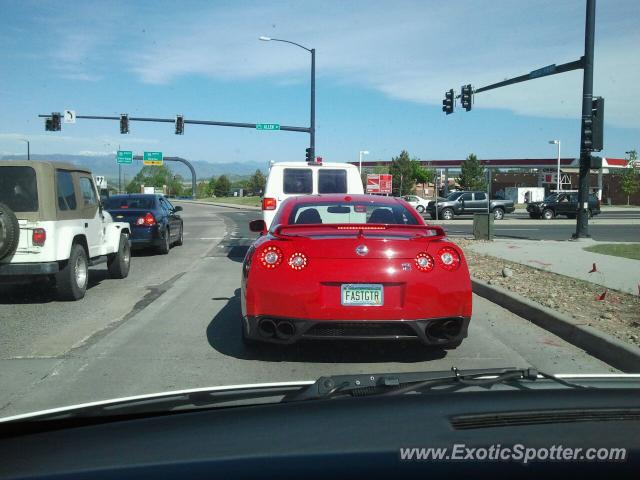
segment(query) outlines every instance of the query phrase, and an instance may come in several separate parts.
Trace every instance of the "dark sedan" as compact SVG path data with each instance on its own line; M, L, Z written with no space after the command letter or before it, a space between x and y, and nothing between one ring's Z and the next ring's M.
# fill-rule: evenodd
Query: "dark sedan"
M114 220L128 222L131 228L131 242L133 247L155 247L163 254L167 254L172 245L183 245L183 220L178 214L183 207L172 205L170 201L162 195L154 194L132 194L130 195L115 195L108 198L105 203L105 208L112 216Z

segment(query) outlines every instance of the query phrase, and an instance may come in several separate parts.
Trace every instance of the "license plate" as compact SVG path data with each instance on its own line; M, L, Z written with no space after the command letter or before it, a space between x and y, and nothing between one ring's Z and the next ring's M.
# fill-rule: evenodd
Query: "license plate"
M382 306L384 298L383 291L383 285L379 284L343 284L341 287L341 303L345 306Z

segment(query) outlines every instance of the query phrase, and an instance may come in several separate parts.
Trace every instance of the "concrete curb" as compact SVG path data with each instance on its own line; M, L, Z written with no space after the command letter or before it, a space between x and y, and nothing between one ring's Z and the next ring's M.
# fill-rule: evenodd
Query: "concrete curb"
M248 210L261 210L261 208L259 207L248 205L244 205L225 203L209 202L189 200L176 200L176 202L192 203L197 204L224 207L235 209Z
M625 343L590 326L577 324L569 317L536 303L508 290L497 286L489 285L484 281L472 277L472 288L474 293L487 299L547 330L615 368L628 373L640 373L640 349Z

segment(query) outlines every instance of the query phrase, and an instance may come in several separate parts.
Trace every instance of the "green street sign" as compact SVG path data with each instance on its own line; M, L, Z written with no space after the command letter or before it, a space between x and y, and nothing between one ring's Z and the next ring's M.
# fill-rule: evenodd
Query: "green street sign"
M272 130L270 131L276 130L280 130L280 126L279 124L269 123L259 123L257 124L256 125L256 129L259 130Z
M145 151L143 155L143 165L153 165L158 166L163 165L163 152L147 152Z
M133 160L133 152L131 151L117 151L117 155L116 159L118 164L132 164Z

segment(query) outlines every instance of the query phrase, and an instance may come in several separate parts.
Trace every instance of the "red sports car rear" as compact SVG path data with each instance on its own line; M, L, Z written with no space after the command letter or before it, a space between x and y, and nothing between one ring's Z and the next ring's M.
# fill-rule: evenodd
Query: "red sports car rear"
M282 206L269 232L264 231L248 251L243 264L242 292L243 338L247 341L265 341L279 343L291 343L301 339L417 339L428 345L455 348L466 336L472 309L470 276L463 254L456 245L446 240L443 230L437 226L428 226L409 204L400 199L365 195L317 195L289 198ZM252 224L254 231L264 227L261 220Z

